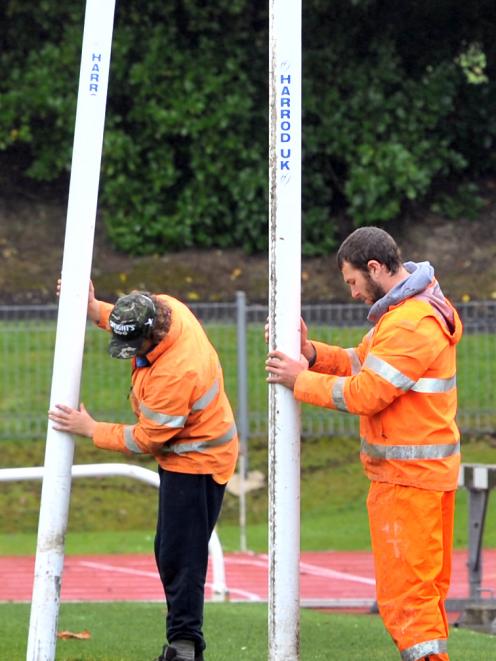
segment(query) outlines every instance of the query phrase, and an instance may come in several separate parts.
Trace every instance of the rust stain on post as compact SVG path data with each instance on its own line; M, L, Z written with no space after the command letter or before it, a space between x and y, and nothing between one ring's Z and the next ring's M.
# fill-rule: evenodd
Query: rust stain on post
M270 46L270 110L269 123L270 127L269 142L269 276L269 347L272 351L277 347L276 318L277 296L277 271L276 266L277 248L277 212L278 208L277 185L277 51L274 35L271 33ZM277 401L275 384L269 384L269 416L268 420L269 444L269 538L270 548L274 549L276 538L276 519L274 513L275 504L277 472L276 468L277 462L276 447ZM276 594L275 578L277 574L275 570L276 560L274 553L269 553L269 594ZM269 609L269 624L270 630L275 630L277 615L274 609ZM274 0L271 4L271 25L274 25Z

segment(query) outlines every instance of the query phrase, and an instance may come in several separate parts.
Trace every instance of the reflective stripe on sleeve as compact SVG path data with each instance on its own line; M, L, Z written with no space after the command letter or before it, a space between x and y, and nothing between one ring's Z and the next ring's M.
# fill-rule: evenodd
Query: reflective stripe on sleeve
M391 460L441 459L460 453L460 442L448 444L410 445L401 445L397 444L393 445L372 444L361 438L361 452L372 458Z
M332 392L331 394L333 402L337 410L349 412L344 398L344 391L345 377L337 377L332 388Z
M456 387L456 375L448 378L420 378L415 382L398 370L390 365L385 361L369 353L365 361L364 365L396 387L405 391L412 390L416 392L429 394L430 393L439 393L448 392Z
M128 425L124 427L124 438L125 444L128 450L134 453L139 454L143 453L143 452L136 443L134 436L133 429L134 431L134 426Z
M181 455L190 452L201 452L210 448L219 446L230 442L236 436L237 432L235 422L226 433L215 439L204 441L180 442L180 439L176 439L168 444L162 449L161 454L174 454Z
M366 367L396 387L406 391L410 390L415 383L415 381L411 379L385 361L372 354L369 354L364 363L364 367Z
M191 408L192 411L196 411L201 410L207 407L213 400L219 391L220 386L218 378L204 395L194 402Z
M419 643L401 651L400 654L402 661L418 661L431 654L447 654L447 639L436 639Z
M413 391L423 393L441 393L448 392L456 387L456 375L449 378L420 378L412 388Z
M357 353L354 348L348 348L345 350L348 355L350 359L351 367L351 371L352 375L356 375L360 371L361 367L361 363Z
M154 411L143 404L140 404L140 411L146 418L159 425L174 428L183 428L188 416L171 415Z

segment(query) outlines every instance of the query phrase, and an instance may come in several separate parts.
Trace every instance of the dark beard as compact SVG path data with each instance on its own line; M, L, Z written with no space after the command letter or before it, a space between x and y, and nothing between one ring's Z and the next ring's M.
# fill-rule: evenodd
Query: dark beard
M382 286L374 282L368 272L365 272L365 277L367 281L367 292L372 300L373 304L382 298L386 293Z

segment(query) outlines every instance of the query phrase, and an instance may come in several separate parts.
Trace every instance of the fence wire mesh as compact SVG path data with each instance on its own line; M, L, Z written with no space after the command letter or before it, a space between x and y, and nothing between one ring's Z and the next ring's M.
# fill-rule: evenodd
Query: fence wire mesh
M49 403L57 311L57 306L0 306L0 341L3 368L1 374L2 383L0 439L18 440L44 438L46 434L47 410ZM268 308L263 305L246 305L246 347L237 347L237 303L196 303L189 306L202 322L223 363L227 391L236 412L238 407L239 378L245 378L248 397L248 436L265 436L267 432L267 386L264 366L266 353L263 330ZM472 434L493 433L496 425L496 301L462 303L457 305L464 324L464 336L459 346L457 378L459 393L458 422L463 431ZM128 361L112 360L107 353L108 335L89 323L86 336L80 398L98 420L132 422L128 400L130 375ZM302 313L313 339L347 347L356 345L368 329L366 305L353 304L320 304L303 306ZM356 435L358 427L355 416L304 405L302 409L302 433L307 436L324 435ZM237 374L237 351L246 351L246 374Z

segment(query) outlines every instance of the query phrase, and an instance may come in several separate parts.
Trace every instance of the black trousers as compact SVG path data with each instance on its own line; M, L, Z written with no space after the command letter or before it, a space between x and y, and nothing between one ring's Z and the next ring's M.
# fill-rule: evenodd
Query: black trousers
M208 543L221 509L225 486L217 484L210 475L195 475L166 471L159 467L160 484L157 528L155 540L155 555L157 566L164 589L167 605L166 634L168 642L172 644L175 639L194 640L197 654L205 648L205 643L202 630L203 623L204 591L208 561Z

